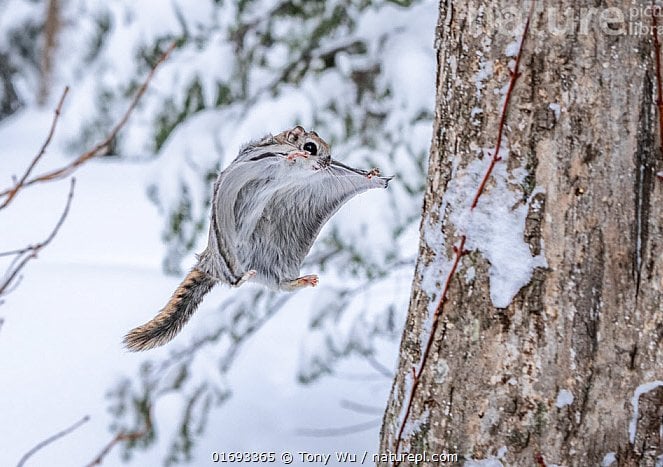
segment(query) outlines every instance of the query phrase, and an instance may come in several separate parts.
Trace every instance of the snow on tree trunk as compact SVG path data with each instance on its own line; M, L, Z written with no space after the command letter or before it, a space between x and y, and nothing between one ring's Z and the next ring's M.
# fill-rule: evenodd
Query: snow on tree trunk
M661 293L663 286L663 183L655 177L663 166L659 139L655 68L650 11L645 11L646 2L620 8L597 6L597 2L568 0L536 6L522 53L520 73L509 103L500 156L475 210L468 207L495 150L501 112L530 5L506 0L495 2L484 1L441 2L436 41L438 60L437 106L421 232L419 256L397 374L382 427L381 454L398 452L458 453L460 459L491 460L490 465L654 465L663 452L663 316ZM465 235L467 253L460 258L436 329L431 320L456 255L453 249ZM431 328L435 333L427 359L423 354ZM423 363L422 375L412 396L416 370ZM385 458L382 466L399 463Z

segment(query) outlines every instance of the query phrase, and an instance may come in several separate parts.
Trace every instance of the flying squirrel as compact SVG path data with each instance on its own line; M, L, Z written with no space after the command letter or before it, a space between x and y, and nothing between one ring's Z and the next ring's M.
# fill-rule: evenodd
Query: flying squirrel
M308 132L299 125L291 129L250 143L241 148L237 157L218 177L214 185L210 227L207 247L198 257L198 261L175 291L168 302L152 320L130 331L124 338L124 343L130 351L143 351L165 344L175 337L190 318L206 294L219 282L238 287L250 279L274 290L291 291L308 286L315 287L318 283L317 275L300 275L300 267L322 227L343 204L356 195L373 188L386 188L392 177L381 177L377 168L367 171L347 166L331 158L329 145L313 131Z

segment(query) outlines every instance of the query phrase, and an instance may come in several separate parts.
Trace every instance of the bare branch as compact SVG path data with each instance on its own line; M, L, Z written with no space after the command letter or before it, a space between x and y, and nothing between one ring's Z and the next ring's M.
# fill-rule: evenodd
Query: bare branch
M64 101L70 88L66 85L58 104L54 112L54 115L48 135L37 155L33 159L31 163L20 180L17 181L14 188L2 193L5 197L4 201L0 205L0 209L4 208L11 202L18 192L25 184L32 171L43 155L49 145L54 134Z
M1 252L0 253L0 257L9 256L15 256L24 253L34 247L32 246L34 245L30 245L23 248L9 251Z
M41 174L22 183L22 187L26 187L36 183L54 180L61 179L69 175L84 163L98 155L111 144L119 132L125 125L143 95L147 89L156 72L157 68L167 59L176 47L176 42L173 42L159 58L151 69L143 83L134 96L129 106L123 115L104 139L93 147L65 166L55 170ZM6 196L13 190L9 189L4 191L0 192L0 196Z
M340 402L340 406L345 409L353 411L357 413L376 415L374 414L380 414L384 412L384 408L380 407L366 405L349 400L343 398Z
M55 226L47 238L38 244L27 247L21 250L16 250L12 253L16 255L15 261L12 264L2 280L0 280L0 296L6 294L9 288L25 265L32 259L36 258L38 253L52 241L57 234L68 214L73 197L75 185L75 178L72 178L69 193L65 207L60 217Z
M4 296L8 295L18 288L23 279L23 275L19 275L13 282L11 286L6 289L3 294ZM0 305L5 302L1 301L0 300Z
M17 465L17 467L22 467L29 458L41 449L59 439L74 431L84 424L89 421L90 417L87 415L80 420L75 423L69 427L57 433L42 441L35 446L22 456Z
M377 360L373 354L365 355L366 362L375 370L383 376L391 380L394 376L394 373L390 370L384 365Z
M301 436L314 437L335 437L349 435L369 430L378 426L381 421L381 417L364 423L335 428L307 429L300 429L295 432Z
M86 467L90 467L102 464L103 460L116 445L122 442L129 441L135 441L147 435L152 429L152 424L150 415L148 410L146 420L146 425L143 430L131 432L126 432L122 431L116 434L111 440L100 452Z

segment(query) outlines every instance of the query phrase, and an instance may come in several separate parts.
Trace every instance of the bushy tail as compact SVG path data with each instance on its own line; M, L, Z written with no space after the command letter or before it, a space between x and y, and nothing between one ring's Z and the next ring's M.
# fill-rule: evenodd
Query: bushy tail
M193 268L178 287L164 308L149 322L130 331L124 338L124 343L130 351L144 351L165 344L174 338L194 313L205 295L211 290L218 281L200 270Z

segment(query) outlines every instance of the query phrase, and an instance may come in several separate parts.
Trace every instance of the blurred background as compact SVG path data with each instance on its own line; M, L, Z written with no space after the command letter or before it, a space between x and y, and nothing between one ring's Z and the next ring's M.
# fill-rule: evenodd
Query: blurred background
M171 43L178 46L159 67L127 124L98 156L75 169L76 186L68 215L51 243L25 266L0 301L0 465L13 465L36 444L89 414L89 422L34 454L25 465L87 465L118 433L146 432L114 447L103 457L103 465L208 465L214 451L301 451L320 453L377 451L380 423L391 385L411 287L434 104L435 84L434 30L437 17L436 1L347 1L245 0L234 1L0 0L0 192L12 187L38 153L53 121L53 113L66 85L70 86L53 139L33 175L64 166L105 138L124 114L142 82ZM320 275L320 286L292 294L274 293L249 283L237 290L219 286L205 300L183 332L169 345L141 355L123 350L120 340L129 329L154 317L206 245L211 187L218 172L234 158L242 144L298 124L316 131L331 144L333 157L347 164L396 176L388 189L364 193L343 207L322 231L301 272ZM70 181L66 178L25 187L0 214L0 254L42 242L54 228L66 204ZM0 256L0 275L11 271L13 255Z

